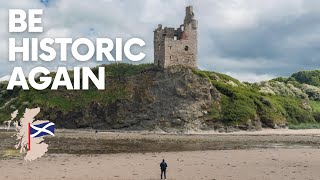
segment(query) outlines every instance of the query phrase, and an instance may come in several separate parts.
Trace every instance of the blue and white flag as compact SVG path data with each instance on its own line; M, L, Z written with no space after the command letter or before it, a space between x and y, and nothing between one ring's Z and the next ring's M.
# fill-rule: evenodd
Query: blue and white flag
M31 124L30 125L30 137L34 138L43 136L47 135L51 135L54 136L54 134L55 124L51 122L46 122L44 123L35 125Z

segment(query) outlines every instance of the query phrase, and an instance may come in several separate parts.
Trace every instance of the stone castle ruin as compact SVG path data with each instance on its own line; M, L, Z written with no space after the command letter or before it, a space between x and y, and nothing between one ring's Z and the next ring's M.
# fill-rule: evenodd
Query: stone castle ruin
M194 14L192 5L191 6L186 7L186 13L184 21L184 24L180 25L178 29L167 27L163 28L160 23L158 27L154 32L154 63L160 67L164 68L175 65L182 65L192 67L197 67L197 35L198 21L194 19Z

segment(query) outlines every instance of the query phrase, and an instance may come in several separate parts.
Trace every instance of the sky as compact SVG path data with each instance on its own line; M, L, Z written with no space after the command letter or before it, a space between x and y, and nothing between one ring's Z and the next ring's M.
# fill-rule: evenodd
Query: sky
M137 37L142 39L146 42L146 46L143 50L147 55L141 63L153 63L153 31L159 24L170 27L179 27L183 22L186 5L194 5L195 17L199 23L198 35L199 39L199 48L198 65L199 69L221 72L232 76L242 81L255 82L271 79L280 76L289 76L293 73L302 70L320 69L320 1L312 0L189 0L68 0L9 0L11 1L0 1L0 81L8 78L14 66L22 66L27 73L30 69L36 66L44 66L54 71L60 66L71 68L75 66L97 66L97 61L79 62L71 58L66 62L55 60L49 63L40 61L35 63L17 61L12 63L8 61L8 38L36 37L40 38L49 37L71 37L75 38L84 37L92 38L103 37L114 39L118 37L126 39ZM43 21L44 33L24 33L16 34L8 32L8 10L13 8L26 9L44 9Z

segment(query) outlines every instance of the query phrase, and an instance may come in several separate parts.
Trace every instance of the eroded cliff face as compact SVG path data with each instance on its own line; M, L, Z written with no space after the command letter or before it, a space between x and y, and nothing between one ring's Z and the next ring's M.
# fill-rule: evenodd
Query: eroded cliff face
M115 65L105 65L106 73L106 89L102 91L91 88L87 91L68 91L62 88L57 91L46 90L42 91L37 91L33 89L26 91L19 90L11 91L4 90L5 84L0 87L0 102L0 122L8 119L13 111L18 110L22 113L25 108L40 107L41 112L36 119L47 119L56 123L58 128L86 128L128 130L156 130L170 132L185 132L191 130L216 130L220 131L257 130L263 127L274 128L285 127L289 125L310 124L320 123L320 104L317 100L318 95L317 88L291 81L286 83L270 81L259 84L242 83L231 77L220 73L200 70L179 66L174 66L164 69L151 65L113 64ZM308 91L303 90L305 86Z
M220 93L215 89L207 78L194 74L191 69L179 66L164 69L150 69L146 71L132 76L107 79L107 86L112 87L122 87L121 91L124 93L124 97L119 100L107 103L101 102L92 102L81 108L66 112L57 111L53 108L43 110L42 118L54 121L58 127L71 128L82 128L87 127L107 129L148 130L181 131L202 129L206 126L204 122L206 115L210 109L213 102L220 102ZM118 88L112 88L112 91L120 91Z

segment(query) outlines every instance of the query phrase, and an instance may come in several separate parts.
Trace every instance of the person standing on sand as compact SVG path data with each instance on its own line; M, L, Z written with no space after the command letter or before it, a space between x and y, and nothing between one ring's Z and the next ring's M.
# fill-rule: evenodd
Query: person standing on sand
M163 159L161 163L160 162L161 174L161 179L163 179L163 175L164 175L164 179L166 179L166 172L167 164L164 159Z

